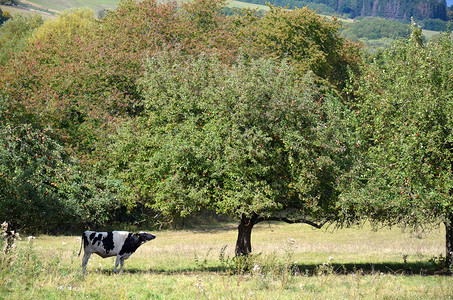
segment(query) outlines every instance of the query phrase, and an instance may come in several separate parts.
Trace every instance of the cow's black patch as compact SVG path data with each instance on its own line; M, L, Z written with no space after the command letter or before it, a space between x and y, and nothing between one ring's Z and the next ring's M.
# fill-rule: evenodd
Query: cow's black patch
M92 244L94 245L96 242L101 241L102 237L102 233L98 233L98 235L93 238L92 239Z
M111 232L107 232L107 236L102 239L103 244L104 248L106 251L106 253L108 253L112 250L114 249L113 233Z
M130 233L129 232L128 236L124 242L123 246L120 251L118 255L122 255L126 253L134 253L138 247L142 244L139 237L136 234Z
M95 232L94 232L90 234L89 239L89 240L93 241L93 240L96 234ZM93 242L91 243L95 244Z

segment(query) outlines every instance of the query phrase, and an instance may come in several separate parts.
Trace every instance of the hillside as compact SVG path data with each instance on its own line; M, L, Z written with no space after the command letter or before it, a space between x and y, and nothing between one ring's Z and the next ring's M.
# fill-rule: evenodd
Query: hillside
M412 17L419 20L428 19L439 19L444 21L448 19L447 12L447 6L445 0L417 0L413 1L391 0L359 0L355 1L347 0L273 0L269 3L279 6L291 8L307 6L312 9L316 9L321 13L332 13L344 15L352 18L369 16L408 20ZM244 1L258 4L265 4L268 0L246 0Z
M13 16L17 14L25 14L38 13L42 15L45 19L51 19L55 18L55 15L48 11L44 9L42 10L36 9L32 7L17 6L1 5L0 6L0 10L7 12Z
M33 0L29 1L25 0L20 0L20 2L26 4L38 7L44 7L51 10L58 11L62 11L66 9L72 8L83 7L88 7L95 10L106 9L111 9L115 8L119 0L98 0L94 1L86 0L73 0L69 1L59 0L50 0L46 1L40 0Z
M319 14L330 15L334 14L343 16L349 18L353 18L369 16L408 20L412 17L418 20L431 19L448 20L447 6L453 5L453 0L446 1L442 0L419 0L413 1L391 0L359 0L355 1L347 0L273 0L269 1L265 0L247 0L239 1L231 0L228 6L242 8L246 7L263 9L266 10L266 2L278 6L291 8L308 6L310 9L317 10ZM21 0L20 3L30 8L52 13L58 11L62 11L69 8L88 7L97 12L103 10L115 8L119 0L98 0L94 1L86 0L73 0L69 1L61 0Z

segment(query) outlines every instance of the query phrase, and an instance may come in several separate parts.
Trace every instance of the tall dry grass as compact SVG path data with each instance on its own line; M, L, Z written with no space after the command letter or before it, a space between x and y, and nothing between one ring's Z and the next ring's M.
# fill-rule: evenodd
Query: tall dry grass
M88 265L88 273L83 275L81 271L81 257L77 257L80 246L80 236L40 236L30 242L21 240L12 255L17 255L16 265L0 271L0 298L11 299L85 298L94 299L120 298L125 299L296 299L344 298L349 299L364 298L435 299L453 297L453 280L451 276L437 275L439 259L444 250L444 228L438 228L422 235L402 231L396 228L373 231L369 227L334 230L314 230L305 225L270 224L262 223L255 227L252 237L254 254L246 263L233 260L234 246L237 232L234 226L202 231L192 230L154 232L158 238L140 247L125 263L125 274L117 275L112 273L115 258L103 259L94 255Z

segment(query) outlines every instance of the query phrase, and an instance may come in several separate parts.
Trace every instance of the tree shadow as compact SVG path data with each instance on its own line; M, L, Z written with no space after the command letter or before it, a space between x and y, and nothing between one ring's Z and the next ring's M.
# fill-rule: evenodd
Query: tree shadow
M429 261L419 261L417 262L398 263L394 262L368 263L346 263L342 264L338 263L332 263L327 265L303 264L298 264L294 269L301 274L309 276L316 276L326 274L346 275L350 274L373 275L377 274L413 276L418 275L428 276L433 275L449 275L448 269L444 267L435 264Z
M112 269L99 269L87 270L87 273L93 273L105 275L110 276L116 276L124 274L139 274L143 275L147 274L170 275L193 274L201 274L206 273L208 274L217 273L220 275L234 274L224 268L219 266L220 267L211 267L201 268L199 267L195 268L191 268L176 270L168 270L160 268L141 269L137 268L125 268L122 273L114 273Z
M295 276L312 276L335 275L349 275L353 274L366 275L393 275L414 276L416 275L429 276L437 275L442 276L447 276L451 275L447 269L428 261L419 261L417 262L397 263L393 262L371 263L347 263L343 264L337 263L333 263L321 265L317 264L299 264L291 266L282 265L269 268L281 268L282 272L290 272ZM198 267L176 270L167 270L163 268L152 268L148 269L130 268L125 268L122 274L157 274L162 275L201 274L236 275L252 273L253 266L247 271L243 270L239 271L233 267L227 267L219 265L218 266ZM113 273L113 270L104 269L102 270L95 270L91 271L101 274L108 275L121 275ZM267 272L265 266L261 272Z

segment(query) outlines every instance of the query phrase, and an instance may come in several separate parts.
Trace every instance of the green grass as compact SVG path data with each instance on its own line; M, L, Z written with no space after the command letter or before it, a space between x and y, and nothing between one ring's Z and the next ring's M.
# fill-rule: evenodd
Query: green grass
M439 34L439 31L423 30L422 29L422 33L424 37L428 40L432 39L435 36Z
M250 3L246 3L246 2L232 0L228 2L228 6L240 9L246 8L262 10L267 11L269 11L269 7L268 6Z
M434 299L453 297L453 280L451 276L436 275L440 267L430 260L444 252L444 229L437 229L419 236L395 228L372 231L370 227L335 230L315 230L305 225L270 224L263 223L256 226L252 235L254 254L251 259L249 272L235 273L236 266L232 259L237 230L231 225L223 229L198 231L191 230L155 232L157 238L141 247L125 264L125 273L113 275L114 258L103 259L95 255L89 261L87 274L83 275L80 269L81 257L77 257L80 246L80 238L73 236L38 236L31 247L24 237L12 257L15 263L7 267L0 268L0 299L49 299L70 298L108 299L112 298L135 299L256 299L389 298Z

